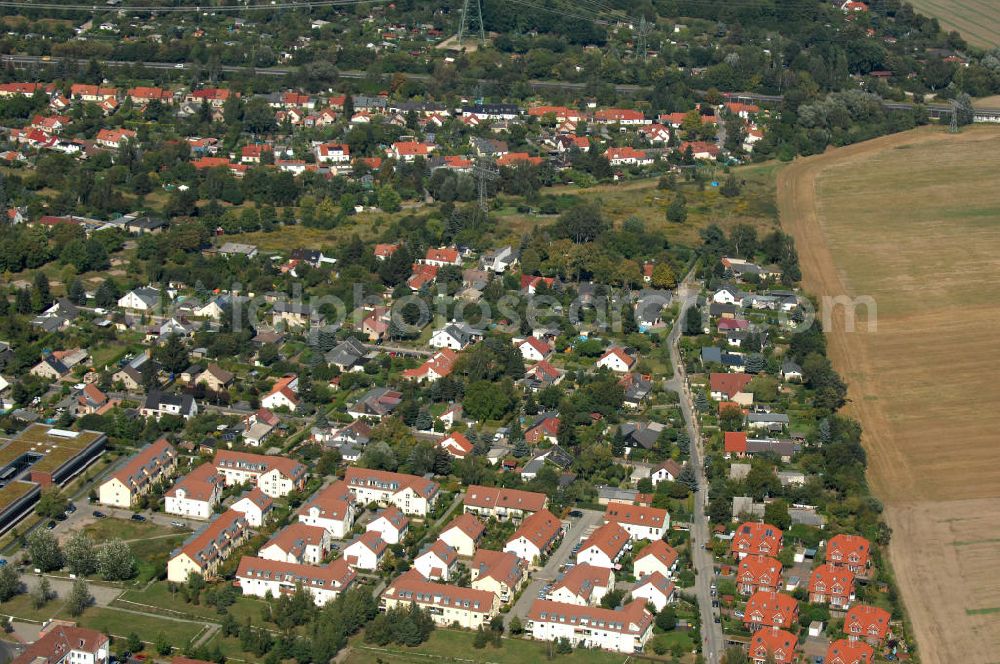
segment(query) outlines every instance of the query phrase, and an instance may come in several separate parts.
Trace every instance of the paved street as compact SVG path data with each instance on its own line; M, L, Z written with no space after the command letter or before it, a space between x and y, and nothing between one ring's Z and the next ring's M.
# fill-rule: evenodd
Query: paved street
M714 664L720 661L724 650L724 638L720 624L715 624L710 587L714 577L713 555L703 547L710 539L710 528L705 512L708 493L708 485L704 471L702 442L684 367L679 351L678 345L684 323L684 312L696 302L699 288L692 278L693 272L688 274L678 289L678 298L681 304L679 317L670 336L671 359L674 366L674 377L667 381L667 388L679 392L681 409L691 441L690 460L698 481L698 489L695 494L695 511L691 529L692 558L696 576L695 590L700 612L703 639L703 654L707 664Z
M569 518L572 522L566 534L554 553L549 558L544 567L534 572L520 597L510 612L503 617L508 625L510 620L515 614L523 620L542 587L547 583L554 580L559 574L558 570L561 565L568 561L573 547L578 541L602 523L604 513L596 510L581 510L584 515L578 518Z

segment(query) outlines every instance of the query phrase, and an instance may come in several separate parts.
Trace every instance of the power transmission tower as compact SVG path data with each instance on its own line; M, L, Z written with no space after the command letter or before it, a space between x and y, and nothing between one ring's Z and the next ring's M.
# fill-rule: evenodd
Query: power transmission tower
M489 183L499 178L499 169L490 157L477 160L473 168L473 174L477 181L478 189L478 205L481 211L486 215L489 208L488 203Z
M648 42L647 38L652 28L643 15L640 19L637 31L637 40L636 40L638 52L644 61L647 59L648 47Z
M959 111L957 102L953 100L951 102L951 114L948 132L954 134L956 134L960 132L958 121L958 117Z
M460 47L464 36L467 30L471 31L472 25L469 16L469 11L471 2L475 1L476 16L477 14L481 45L485 45L486 41L482 11L482 0L464 0L461 18L457 38L458 43Z

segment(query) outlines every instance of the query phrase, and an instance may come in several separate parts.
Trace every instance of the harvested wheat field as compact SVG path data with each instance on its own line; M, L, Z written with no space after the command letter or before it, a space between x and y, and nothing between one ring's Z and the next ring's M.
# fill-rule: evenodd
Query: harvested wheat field
M937 18L945 30L957 30L970 44L984 48L989 48L1000 45L1000 4L994 0L912 0L911 4L922 14Z
M802 264L804 288L818 295L872 296L877 306L877 328L872 332L861 320L855 332L846 331L842 308L828 331L831 359L850 385L850 413L863 423L872 487L884 504L893 535L890 554L924 664L1000 662L1000 451L995 414L1000 403L1000 362L995 330L1000 310L1000 129L976 126L954 136L939 128L925 128L855 145L795 162L778 175L778 199L783 227L795 237Z

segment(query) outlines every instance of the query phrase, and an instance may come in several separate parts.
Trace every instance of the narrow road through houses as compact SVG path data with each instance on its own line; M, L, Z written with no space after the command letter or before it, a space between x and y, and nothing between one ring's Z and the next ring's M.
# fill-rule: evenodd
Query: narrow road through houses
M692 269L679 286L677 292L680 309L669 339L671 358L674 369L674 376L666 382L667 388L678 392L680 405L690 439L690 462L697 478L698 487L694 495L695 506L691 529L691 557L696 574L695 591L700 613L703 642L703 654L707 664L715 664L721 660L725 642L721 626L714 622L711 587L714 577L714 567L712 553L704 547L711 542L711 530L705 511L708 499L708 484L705 476L703 443L684 365L679 350L679 344L688 308L697 302L700 286L694 279Z

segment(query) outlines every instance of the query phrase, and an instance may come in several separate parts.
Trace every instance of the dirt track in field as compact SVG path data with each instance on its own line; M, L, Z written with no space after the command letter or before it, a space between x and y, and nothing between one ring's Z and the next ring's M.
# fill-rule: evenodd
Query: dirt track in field
M830 357L849 385L849 414L863 422L871 485L886 507L886 517L893 531L890 555L924 664L1000 662L1000 440L994 415L1000 402L1000 358L994 330L1000 309L1000 130L976 127L955 136L934 127L870 141L794 162L779 173L777 193L782 225L795 239L803 270L803 287L818 296L871 295L877 306L877 331L867 331L862 320L856 332L847 332L843 307L834 310L828 336Z

